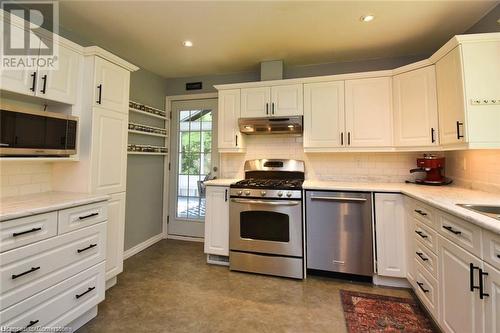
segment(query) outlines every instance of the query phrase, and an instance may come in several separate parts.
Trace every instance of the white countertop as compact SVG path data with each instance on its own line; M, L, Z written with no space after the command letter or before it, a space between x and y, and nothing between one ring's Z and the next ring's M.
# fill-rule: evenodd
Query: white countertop
M204 184L208 186L228 186L242 179L213 179L211 180L205 181Z
M43 193L32 194L26 195L9 197L0 199L0 222L12 219L43 213L86 204L107 200L111 197L107 195L95 195L83 193L63 192L45 192Z
M307 190L328 190L351 191L384 192L392 192L401 193L409 196L461 218L489 230L500 235L500 220L495 219L469 210L455 205L458 204L473 204L500 205L500 193L492 193L467 189L451 185L447 186L428 186L400 183L366 183L344 182L322 181L314 181L306 180L302 187Z

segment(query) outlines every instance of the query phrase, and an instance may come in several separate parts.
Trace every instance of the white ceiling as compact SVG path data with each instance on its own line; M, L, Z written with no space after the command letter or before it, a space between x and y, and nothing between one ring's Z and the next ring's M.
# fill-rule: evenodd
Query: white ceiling
M63 27L109 50L143 68L168 78L247 71L256 70L260 61L282 59L289 65L298 65L427 54L433 52L453 35L463 33L496 5L499 1L302 1L199 1L60 1L60 22ZM360 17L366 14L375 14L375 20L369 23L360 22ZM195 45L191 48L182 47L182 40L192 40Z

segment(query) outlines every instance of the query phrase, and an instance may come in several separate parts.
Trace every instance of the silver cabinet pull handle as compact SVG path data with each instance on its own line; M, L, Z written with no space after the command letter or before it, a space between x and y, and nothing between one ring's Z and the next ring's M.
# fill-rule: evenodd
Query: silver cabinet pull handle
M351 201L364 202L368 200L364 198L346 197L334 197L316 196L311 196L311 200L318 200L337 201Z
M231 201L236 203L251 204L273 205L276 206L293 206L297 205L301 202L299 201L271 201L257 200L237 199L231 199Z

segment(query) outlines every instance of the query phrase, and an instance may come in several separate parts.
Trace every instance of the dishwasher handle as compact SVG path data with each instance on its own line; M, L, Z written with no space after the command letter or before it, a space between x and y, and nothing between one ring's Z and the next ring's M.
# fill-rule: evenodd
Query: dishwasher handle
M366 202L367 200L366 198L350 197L339 197L321 196L311 196L310 199L313 200L331 201L352 202Z

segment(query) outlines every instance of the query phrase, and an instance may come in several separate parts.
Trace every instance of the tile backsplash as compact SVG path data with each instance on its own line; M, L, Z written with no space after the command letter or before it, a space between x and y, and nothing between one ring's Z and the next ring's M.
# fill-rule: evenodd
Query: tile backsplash
M472 189L481 190L491 192L500 192L500 150L468 150L466 151L451 151L444 154L446 158L447 168L447 175L453 179L455 184Z
M413 179L415 175L410 175L409 170L416 167L416 157L423 153L342 153L304 153L302 143L302 137L278 136L246 136L247 151L243 154L221 154L221 178L242 178L244 174L243 169L244 161L249 159L266 158L296 159L306 161L306 179L323 180L369 182L402 182L407 179Z
M2 162L0 165L0 197L6 197L11 196L45 192L52 190L52 166L50 163L36 162Z

